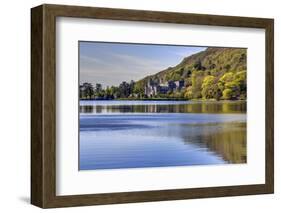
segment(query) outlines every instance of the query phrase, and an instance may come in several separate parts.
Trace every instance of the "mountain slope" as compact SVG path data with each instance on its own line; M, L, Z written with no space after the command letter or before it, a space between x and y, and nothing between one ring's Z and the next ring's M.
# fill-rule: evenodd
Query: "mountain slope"
M247 67L246 62L247 54L247 50L243 48L216 48L212 47L183 59L179 64L173 67L170 67L155 74L146 77L136 82L137 87L143 88L151 81L161 84L171 81L185 80L185 89L181 91L181 96L185 96L187 98L198 98L235 99L244 99L246 96L246 71ZM212 86L217 84L217 88L213 88L210 90L205 91L203 87ZM204 92L210 93L207 96ZM215 92L220 94L211 94Z

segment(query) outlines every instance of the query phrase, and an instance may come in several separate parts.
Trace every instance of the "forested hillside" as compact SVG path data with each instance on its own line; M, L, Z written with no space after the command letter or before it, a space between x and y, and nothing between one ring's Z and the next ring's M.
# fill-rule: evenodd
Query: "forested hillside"
M205 99L228 100L246 99L246 92L247 86L246 82L247 58L247 50L240 48L207 48L206 50L190 56L183 59L182 62L174 67L170 67L153 75L145 77L145 78L136 82L134 86L134 92L145 96L145 89L150 82L153 82L159 85L171 81L184 81L185 86L179 90L174 90L165 95L165 97L175 98L198 99ZM163 95L159 94L155 97L164 97Z
M183 99L187 100L198 99L208 100L206 99L225 100L245 100L247 87L246 77L247 63L247 50L240 48L208 48L205 50L185 58L177 65L173 67L170 67L153 75L147 76L136 82L132 80L130 82L122 81L119 86L114 86L103 88L102 84L98 83L94 86L90 83L86 82L80 85L80 98L83 99L165 99Z

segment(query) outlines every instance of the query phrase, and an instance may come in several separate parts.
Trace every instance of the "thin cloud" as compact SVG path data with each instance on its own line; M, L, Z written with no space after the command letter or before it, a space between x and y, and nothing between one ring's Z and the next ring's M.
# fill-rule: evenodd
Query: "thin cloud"
M153 74L167 67L157 60L153 60L136 56L129 55L123 54L109 54L111 55L103 59L99 59L87 56L82 56L80 63L80 79L81 83L87 81L94 83L100 82L107 86L116 85L116 83L114 85L113 81L118 82L118 84L125 80L127 81L134 80L138 80L144 77L144 76Z
M200 51L205 48L185 47L172 47L160 48L156 46L146 46L149 48L140 48L133 45L128 47L128 45L123 46L120 43L120 46L112 44L105 44L105 45L92 43L80 48L80 83L87 82L94 83L92 84L100 83L105 87L115 85L115 86L119 85L122 81L139 80L149 75L154 74L168 67L174 66L182 60L183 58Z

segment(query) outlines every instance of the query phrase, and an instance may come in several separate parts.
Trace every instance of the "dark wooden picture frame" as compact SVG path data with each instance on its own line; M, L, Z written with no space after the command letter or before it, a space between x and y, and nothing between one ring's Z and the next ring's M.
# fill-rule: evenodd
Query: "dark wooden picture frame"
M265 194L274 192L274 19L240 17L178 13L133 10L101 8L55 5L42 5L31 9L31 126L31 204L44 208L75 206L107 204L141 202L171 200L225 196L249 195L256 194ZM56 196L56 78L56 17L68 17L136 21L185 24L239 27L256 28L265 29L266 39L266 74L266 117L265 121L266 127L266 146L265 153L266 159L265 176L265 184L200 188L186 189L177 189L148 191L95 194L60 196Z

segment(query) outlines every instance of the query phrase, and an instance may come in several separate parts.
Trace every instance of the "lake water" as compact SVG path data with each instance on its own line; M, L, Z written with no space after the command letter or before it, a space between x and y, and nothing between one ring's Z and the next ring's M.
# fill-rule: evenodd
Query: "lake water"
M238 101L232 102L228 101L212 102L176 101L80 101L80 145L79 166L80 170L132 168L175 166L202 165L227 164L238 163L246 163L246 102Z

